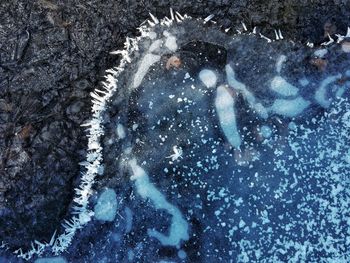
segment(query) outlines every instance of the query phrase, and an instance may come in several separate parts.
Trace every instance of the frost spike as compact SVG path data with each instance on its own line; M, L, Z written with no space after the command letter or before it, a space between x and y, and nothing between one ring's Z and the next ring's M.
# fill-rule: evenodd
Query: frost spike
M262 38L266 40L267 40L268 44L269 43L273 41L269 38L260 33L259 33L261 38Z
M327 42L322 43L321 45L326 46L332 44L334 42L334 38L333 40L329 34L327 34L329 39L329 41Z
M278 29L278 32L280 39L283 39L283 37L282 33L280 29Z
M248 31L248 30L244 22L241 22L241 23L243 27L244 31Z
M257 29L256 25L253 29L252 33L255 34L256 34Z
M90 93L91 97L92 97L97 100L101 102L104 102L104 97L102 97L96 93L94 92L92 92Z
M175 15L175 18L176 22L180 23L182 20L178 17L180 16Z
M346 33L345 37L349 37L350 39L350 27L348 27L347 30L347 35Z
M278 34L276 29L275 31L274 29L275 35L276 40L279 40L280 39Z
M306 45L311 48L315 47L314 46L314 44L310 42L306 42L308 43Z
M148 24L152 27L156 26L155 25L155 23L154 23L149 20L147 20Z
M149 12L150 17L151 17L155 24L159 24L159 20L151 13Z
M205 24L211 20L214 16L214 14L212 14L208 16L204 19L204 24Z
M339 43L343 41L345 37L339 34L336 34L337 38L337 43Z
M173 10L174 9L170 8L170 14L171 20L174 20L175 19Z
M104 91L103 91L97 88L96 87L95 91L101 93L101 94L105 94L105 95L109 93Z
M180 13L176 11L176 15L179 16L180 19L183 20L184 20L184 18Z
M226 34L231 28L232 27L230 27L228 28L227 28L224 30Z

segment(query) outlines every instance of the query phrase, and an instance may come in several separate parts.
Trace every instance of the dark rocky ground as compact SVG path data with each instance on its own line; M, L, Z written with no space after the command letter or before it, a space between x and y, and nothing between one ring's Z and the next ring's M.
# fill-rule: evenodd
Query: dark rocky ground
M210 14L215 14L214 20L226 27L240 26L242 20L251 28L258 25L266 35L273 37L273 28L281 28L285 37L297 41L322 43L326 34L344 33L350 22L350 0L281 0L200 1L167 1L59 0L1 0L0 5L0 239L6 242L13 248L28 245L28 241L35 239L48 240L55 229L59 227L61 219L65 217L72 197L74 186L78 183L80 168L78 162L84 159L86 142L83 129L79 126L88 119L90 114L89 92L103 79L104 71L118 63L118 58L108 53L122 47L126 36L135 36L137 26L148 18L148 11L160 17L168 15L170 6L181 13L204 17Z

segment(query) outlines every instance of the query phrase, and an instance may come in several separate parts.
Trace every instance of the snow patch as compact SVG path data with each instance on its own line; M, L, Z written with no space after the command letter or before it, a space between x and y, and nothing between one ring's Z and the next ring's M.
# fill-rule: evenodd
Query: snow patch
M315 56L321 58L323 58L328 52L328 50L326 49L318 49L320 50L316 50L314 53Z
M176 37L175 37L171 35L170 35L166 38L165 45L169 50L170 50L174 52L178 49L178 46L176 42Z
M279 74L280 73L284 62L288 59L287 58L285 55L281 55L281 57L280 55L276 63L276 70Z
M106 221L113 221L115 218L117 210L117 200L115 191L112 189L107 189L102 192L97 201L97 203L94 208L95 217L97 220Z
M129 207L126 207L124 211L125 211L126 221L126 225L125 232L128 233L130 232L132 228L133 218L133 213Z
M199 74L199 78L207 88L211 88L216 86L217 81L217 77L215 73L212 70L204 69L202 70L201 70Z

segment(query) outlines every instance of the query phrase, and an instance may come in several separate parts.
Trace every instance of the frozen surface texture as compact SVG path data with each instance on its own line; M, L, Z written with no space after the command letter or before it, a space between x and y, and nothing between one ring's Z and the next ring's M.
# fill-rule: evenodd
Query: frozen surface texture
M350 164L350 147L349 54L342 49L342 42L350 40L350 32L337 38L338 42L322 45L322 49L283 40L280 32L276 32L276 39L270 39L255 30L250 31L243 26L242 33L231 35L220 30L208 20L194 19L171 12L172 19L159 20L151 16L148 26L141 27L141 37L126 41L126 51L118 51L127 62L111 70L104 88L109 95L106 101L99 90L92 94L96 108L103 107L98 118L104 133L96 148L102 147L103 165L102 177L96 177L98 189L113 188L120 199L120 216L113 225L102 224L104 237L94 243L95 248L116 251L105 258L110 260L169 262L349 262ZM102 225L93 219L85 228L93 232ZM321 67L313 61L321 58L328 61ZM102 253L89 256L89 260L103 257Z
M288 2L271 4L271 10L253 2L246 6L235 3L180 3L175 8L192 14L215 13L215 17L197 21L175 12L158 15L168 15L169 19L161 20L152 16L142 29L142 36L128 39L120 57L110 58L107 53L125 37L137 35L136 28L153 8L146 0L128 7L117 1L91 1L74 5L60 1L15 1L1 2L1 44L0 74L1 146L0 212L1 262L17 262L13 255L33 261L37 255L48 256L42 260L77 262L255 262L349 262L349 126L349 38L346 33L348 3L334 2L312 4L300 1L296 7ZM104 84L91 93L93 106L91 115L87 110L90 104L87 95L97 83L105 67L120 62L119 66L110 70ZM314 42L314 49L298 42ZM88 131L88 138L82 137L82 127ZM265 18L260 14L266 9L269 15ZM63 257L53 259L52 252ZM80 178L79 163L83 168Z

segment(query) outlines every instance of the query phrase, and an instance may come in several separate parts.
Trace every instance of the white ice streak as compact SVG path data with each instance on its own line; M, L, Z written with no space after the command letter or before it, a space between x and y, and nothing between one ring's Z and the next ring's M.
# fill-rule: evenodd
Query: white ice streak
M153 229L148 229L148 235L155 238L159 240L163 246L174 246L179 247L181 240L185 241L189 239L188 229L188 225L187 221L183 217L181 211L175 206L169 203L166 199L164 195L151 183L148 175L144 169L138 165L136 160L132 158L129 162L132 172L131 180L135 181L135 184L137 192L143 199L150 199L155 207L156 209L160 209L165 210L172 216L171 227L170 225L169 235L165 235Z
M161 57L159 55L151 54L149 53L144 56L139 65L136 73L135 74L133 81L133 87L134 89L138 87L141 83L144 77L147 73L150 67L155 63L159 61Z
M225 86L218 86L216 94L215 103L216 111L218 115L221 128L226 138L233 147L238 148L241 144L241 140L239 132L237 126L236 115L234 109L234 100L229 92Z
M229 64L225 67L227 79L228 84L234 89L242 93L243 97L245 98L252 109L256 111L257 114L261 117L265 119L268 118L268 113L266 108L260 103L256 101L256 99L252 93L247 89L246 85L238 81L235 76L235 72Z
M291 100L281 99L276 99L270 108L270 111L277 114L282 115L286 117L295 117L305 110L310 104L310 102L305 100L301 97L297 97L297 98Z
M284 55L280 55L276 63L276 70L279 74L280 73L282 68L284 62L285 63L287 61L287 57Z
M271 82L270 88L275 92L285 97L294 96L298 94L298 88L291 84L287 82L284 78L280 76L275 76Z
M119 123L117 126L117 134L119 139L124 139L126 135L125 129L123 125Z
M330 85L336 81L340 78L341 78L341 74L339 72L339 74L327 77L321 83L318 89L316 90L315 95L315 99L322 107L327 108L330 106L331 100L330 98L327 98L327 88L330 88Z

